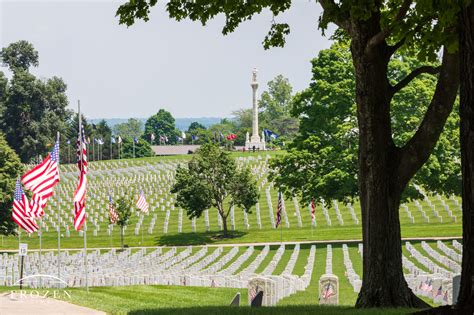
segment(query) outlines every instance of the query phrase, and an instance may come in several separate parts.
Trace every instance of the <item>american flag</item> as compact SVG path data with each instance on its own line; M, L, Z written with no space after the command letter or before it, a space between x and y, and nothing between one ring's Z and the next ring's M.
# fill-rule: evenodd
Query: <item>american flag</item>
M315 222L315 200L316 199L312 198L311 205L311 213L312 223L314 226Z
M331 284L329 283L328 283L323 294L323 299L326 300L328 299L335 294Z
M34 219L28 218L26 217L26 213L29 212L29 202L21 186L20 180L17 180L16 185L14 196L12 216L13 221L17 223L19 227L25 230L26 232L31 233L35 232L39 228Z
M46 205L47 200L42 198L39 194L34 194L30 203L30 208L28 212L26 214L27 217L34 218L39 218L43 216L44 214L44 209Z
M277 228L281 222L281 213L283 205L282 202L282 195L280 191L278 194L278 203L277 208L276 219L275 228Z
M79 134L77 143L78 147L78 167L80 172L79 177L79 182L76 190L74 196L74 205L75 209L74 226L77 231L81 229L85 221L86 216L85 207L86 188L87 184L87 178L86 176L88 167L87 166L87 151L86 147L84 129L82 125L80 127L81 131Z
M251 289L249 293L250 297L250 301L253 301L257 294L258 294L259 290L258 284L257 286Z
M149 206L146 200L142 190L140 190L140 195L139 193L138 199L136 203L136 207L142 211L142 212L147 213L148 213L148 210Z
M427 280L426 280L420 285L420 289L423 291L427 291Z
M432 280L430 279L427 286L426 290L427 292L431 292L433 289L432 284Z
M22 182L26 189L31 191L40 197L44 200L44 205L46 204L46 200L53 195L53 189L59 181L59 142L57 141L54 146L53 149L46 157L42 162L29 171L25 173L22 177Z
M109 219L111 224L116 224L119 218L118 214L114 208L113 205L112 197L110 195L109 197Z

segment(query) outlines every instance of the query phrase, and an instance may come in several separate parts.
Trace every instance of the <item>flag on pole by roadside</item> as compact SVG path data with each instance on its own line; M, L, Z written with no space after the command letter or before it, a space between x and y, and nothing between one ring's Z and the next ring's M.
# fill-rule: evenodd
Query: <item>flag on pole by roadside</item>
M119 218L118 214L113 206L113 203L112 198L113 197L109 196L109 219L111 224L116 224Z
M57 140L52 150L42 162L29 171L25 173L22 177L22 182L26 189L31 191L40 197L46 202L47 199L53 195L53 189L59 181L59 143Z
M137 137L134 137L133 140L135 144L138 144L139 140Z
M278 194L278 201L276 217L275 228L279 228L278 227L281 222L281 213L283 205L282 202L282 195L280 191Z
M117 141L119 144L122 143L122 139L121 136L118 136L118 141Z
M184 139L186 139L186 134L183 130L182 132L182 136L180 136Z
M85 140L84 130L83 126L79 126L81 131L78 136L77 146L78 146L77 154L78 156L79 180L77 188L74 195L74 207L75 209L74 226L77 231L81 230L86 218L85 206L86 194L87 178L86 176L88 167L87 164L87 152Z
M16 187L14 195L12 217L13 221L17 223L19 227L29 233L32 233L39 229L39 228L34 219L28 218L26 217L26 213L29 212L29 202L27 197L24 193L23 189L22 189L20 180L18 179L16 183Z
M153 132L150 136L151 141L153 142L155 140L155 136Z
M148 210L149 206L145 198L144 194L142 190L140 190L140 195L139 193L138 199L136 203L136 207L142 211L144 213L148 213Z

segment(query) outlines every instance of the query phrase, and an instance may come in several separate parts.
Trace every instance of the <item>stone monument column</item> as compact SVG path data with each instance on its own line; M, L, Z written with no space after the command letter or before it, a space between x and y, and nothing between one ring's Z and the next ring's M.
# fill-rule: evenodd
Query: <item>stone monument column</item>
M257 76L257 70L255 67L252 74L251 89L252 87L252 97L253 105L252 112L253 116L252 123L252 134L249 140L248 133L246 138L245 147L248 150L266 150L265 137L260 138L259 131L259 123L258 119L259 111L258 113L257 92L258 87Z
M253 71L252 80L251 84L253 96L252 98L253 102L253 112L252 131L251 142L254 143L259 143L260 141L259 131L258 114L257 93L258 86L257 77L257 72L258 72L256 68L254 68Z

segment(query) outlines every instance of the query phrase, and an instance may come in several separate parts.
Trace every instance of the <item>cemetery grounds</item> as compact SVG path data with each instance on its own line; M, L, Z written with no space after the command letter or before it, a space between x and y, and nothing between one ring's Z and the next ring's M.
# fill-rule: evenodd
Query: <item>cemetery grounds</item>
M73 229L72 199L77 179L77 168L74 164L61 166L61 181L56 188L56 193L46 209L42 227L42 262L40 266L38 254L39 242L38 235L21 235L21 243L27 243L30 250L25 265L26 275L41 271L57 275L57 228L60 224L62 260L61 279L67 282L71 293L70 302L111 313L145 314L149 313L178 314L248 314L248 307L228 308L229 303L237 292L241 293L241 305L248 305L247 280L254 275L263 275L281 281L281 290L272 296L275 307L251 311L256 313L293 314L313 313L319 309L326 314L376 314L405 313L409 310L355 310L349 306L354 305L362 276L361 225L360 209L356 199L351 206L328 200L316 207L316 226L311 225L310 205L302 205L296 200L285 198L281 227L274 229L278 190L267 180L268 162L277 152L233 154L239 163L249 166L258 182L260 197L258 205L247 215L240 209L234 209L227 222L233 237L228 239L217 238L222 224L215 209L209 209L199 218L190 221L184 211L174 206L174 196L169 192L177 164L186 162L190 156L181 156L90 162L87 204L87 233L90 292L85 292L82 261L83 237ZM453 290L449 278L460 272L461 201L459 197L435 195L420 190L425 198L403 204L400 209L403 242L404 268L407 280L416 293L433 306L451 302L451 291L447 302L442 299L446 290ZM108 222L109 194L114 198L129 192L135 199L139 189L143 190L150 207L149 215L134 213L125 234L126 251L120 252L120 236L118 227L111 227ZM0 267L0 291L9 291L18 277L18 258L14 252L18 247L19 237L4 237L1 241L2 257ZM339 307L319 306L319 277L328 272L339 277ZM437 276L431 285L444 287L440 297L437 288L428 293L420 286L433 276Z

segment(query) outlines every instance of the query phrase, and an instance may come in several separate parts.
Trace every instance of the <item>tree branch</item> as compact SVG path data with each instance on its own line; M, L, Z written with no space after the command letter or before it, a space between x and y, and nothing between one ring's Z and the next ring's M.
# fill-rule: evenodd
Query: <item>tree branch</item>
M404 0L395 18L391 24L387 27L379 32L375 35L368 41L367 46L368 50L382 43L392 32L395 27L396 24L405 17L412 2L412 0Z
M318 0L323 9L323 14L330 15L331 17L331 21L341 28L347 31L349 31L350 25L349 21L349 17L348 15L343 13L342 9L336 4L334 0Z
M441 66L436 67L430 66L422 66L420 67L415 69L404 78L391 88L391 91L392 95L393 95L399 91L404 87L407 85L414 79L418 76L423 73L435 74L440 72L441 68Z
M446 121L452 110L457 93L459 82L459 53L449 54L447 50L444 46L443 53L443 59L439 76L434 95L422 121L418 129L412 138L398 152L399 156L398 163L394 170L394 176L398 177L397 184L399 189L403 190L409 181L428 159L444 127Z
M392 56L406 41L410 33L415 34L421 30L424 25L430 21L433 17L427 16L426 18L419 22L419 24L412 30L414 31L408 31L403 38L401 38L398 42L391 46L388 46L388 50L389 56Z

